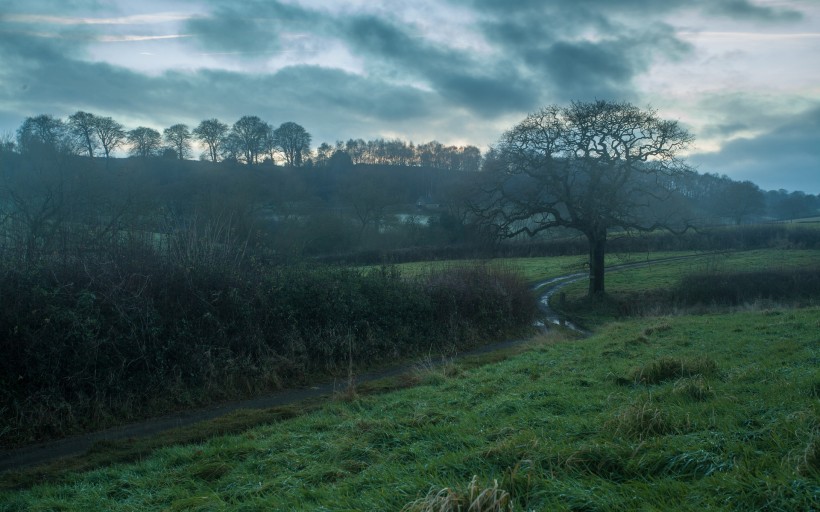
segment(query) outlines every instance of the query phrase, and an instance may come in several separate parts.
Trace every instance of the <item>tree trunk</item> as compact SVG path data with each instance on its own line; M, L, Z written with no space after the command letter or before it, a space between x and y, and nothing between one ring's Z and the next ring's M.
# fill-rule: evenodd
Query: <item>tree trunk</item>
M604 293L605 289L604 284L604 274L605 270L604 261L606 241L606 229L602 230L596 230L587 235L589 242L589 287L588 294L590 297Z

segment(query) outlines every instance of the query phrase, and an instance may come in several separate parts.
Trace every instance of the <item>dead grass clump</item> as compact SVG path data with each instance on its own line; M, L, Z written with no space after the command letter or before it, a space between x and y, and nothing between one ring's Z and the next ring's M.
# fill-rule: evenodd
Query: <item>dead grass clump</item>
M704 357L686 359L667 357L663 357L652 362L642 367L636 368L632 373L632 380L637 383L650 384L655 384L687 377L692 377L697 375L706 376L712 376L717 374L717 364L711 359Z
M647 328L643 331L643 335L648 337L657 332L665 332L671 330L671 325L667 323Z
M668 414L655 406L650 401L642 404L631 405L619 412L614 419L610 421L608 427L619 436L641 439L673 433L676 429Z
M811 432L805 449L801 455L798 464L798 472L805 475L814 474L820 474L820 425Z
M688 398L695 401L704 401L713 398L715 393L708 381L700 374L695 376L682 379L675 384L674 392L680 396Z
M408 512L504 512L513 510L511 495L506 491L498 487L498 481L494 480L493 485L485 488L478 483L478 477L474 476L465 491L459 491L448 488L443 488L437 491L433 489L424 497L407 504L401 511Z

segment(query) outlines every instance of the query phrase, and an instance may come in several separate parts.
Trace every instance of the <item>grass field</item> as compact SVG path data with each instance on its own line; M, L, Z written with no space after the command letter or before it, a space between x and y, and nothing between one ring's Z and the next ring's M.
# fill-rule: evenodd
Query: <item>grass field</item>
M750 271L764 269L792 269L820 265L820 250L755 250L751 251L704 253L697 257L684 261L658 262L649 266L615 272L606 276L607 292L613 294L633 292L645 292L674 286L682 277L688 274ZM586 282L579 282L567 287L566 291L568 298L577 298L587 293Z
M200 443L160 449L141 461L63 476L63 482L0 493L0 510L395 510L419 499L417 510L437 499L464 503L473 480L473 495L500 503L509 498L515 510L612 510L661 509L810 510L820 507L820 325L820 308L798 310L771 310L722 315L643 319L608 325L590 339L579 341L548 337L533 341L532 349L502 362L468 370L455 365L418 370L416 387L378 396L343 395L313 413Z
M606 277L607 296L603 302L590 302L586 299L587 281L583 280L569 285L562 290L566 303L553 304L574 322L588 329L594 329L639 311L643 314L682 314L712 309L712 304L702 304L692 308L686 305L664 304L663 294L677 287L687 275L724 275L767 270L788 272L793 270L817 268L820 263L820 250L763 250L709 253L702 253L689 259L655 262L650 265L608 273ZM748 303L739 307L772 307L771 301L750 296Z
M0 511L170 510L174 511L273 510L464 510L477 499L479 510L820 510L820 307L796 309L751 305L745 311L611 321L601 317L595 335L579 340L556 332L534 339L515 355L434 365L421 363L412 374L387 383L342 391L325 403L238 414L219 425L189 428L178 445L157 439L98 449L84 460L38 471L0 476ZM609 274L608 289L615 294L668 288L689 272L802 268L820 261L819 251L789 250L712 254ZM530 282L582 269L584 258L510 259L495 264L520 269ZM429 265L401 265L402 273L424 273ZM572 297L584 293L584 282L567 289ZM608 264L630 262L616 255Z
M505 258L490 260L447 260L441 261L404 263L396 265L402 276L413 277L444 269L476 265L492 265L518 273L528 282L535 283L539 281L566 274L584 271L588 269L588 256L557 256L555 257L518 258ZM703 254L692 251L679 252L629 253L630 254L613 253L606 255L606 262L607 266L656 260L674 257Z

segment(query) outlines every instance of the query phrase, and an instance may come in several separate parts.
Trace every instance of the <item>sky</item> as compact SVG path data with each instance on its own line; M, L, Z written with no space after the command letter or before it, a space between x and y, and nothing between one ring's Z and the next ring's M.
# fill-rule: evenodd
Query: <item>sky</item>
M0 133L13 134L26 117L45 113L64 118L79 110L114 118L129 128L148 126L159 130L180 122L193 126L214 116L230 125L244 115L256 115L275 126L287 121L299 123L313 135L314 145L352 138L395 138L488 148L529 113L548 105L565 105L572 101L614 100L656 109L661 117L680 121L696 138L686 158L697 170L755 182L765 190L787 189L820 194L820 0L82 0L0 0Z

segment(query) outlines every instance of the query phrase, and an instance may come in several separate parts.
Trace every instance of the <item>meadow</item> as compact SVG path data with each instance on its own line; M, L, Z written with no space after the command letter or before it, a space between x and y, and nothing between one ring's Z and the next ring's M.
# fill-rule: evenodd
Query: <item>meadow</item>
M673 314L611 317L604 311L593 335L584 339L554 330L510 351L469 360L422 360L413 371L385 383L344 389L322 402L255 413L254 425L180 444L160 444L121 458L100 456L113 447L99 446L95 465L67 464L1 477L0 510L467 510L472 503L475 510L814 510L820 506L820 311L814 298L800 304L755 300L739 306L714 304ZM612 294L675 288L686 276L706 270L730 273L736 270L801 269L818 262L817 251L760 251L678 260L612 274L608 285ZM579 290L567 289L569 304ZM517 263L530 268L533 261ZM575 265L569 260L554 265Z

